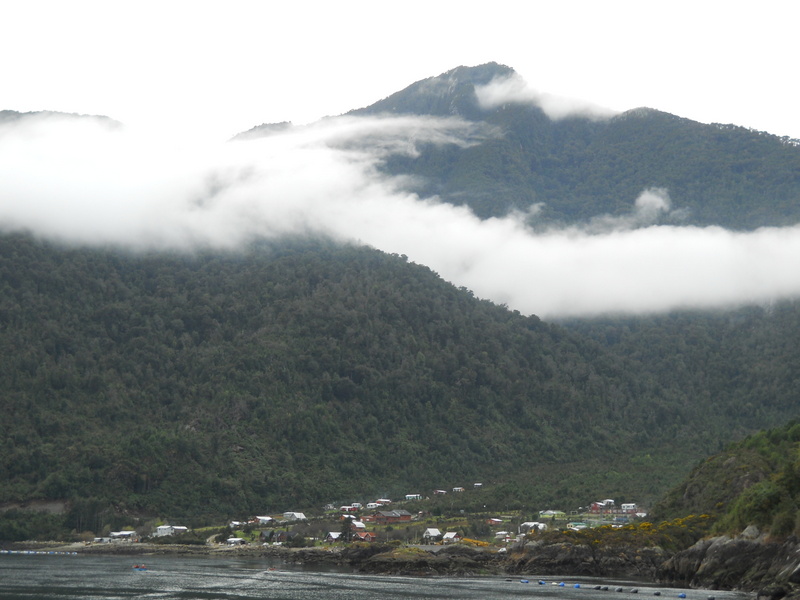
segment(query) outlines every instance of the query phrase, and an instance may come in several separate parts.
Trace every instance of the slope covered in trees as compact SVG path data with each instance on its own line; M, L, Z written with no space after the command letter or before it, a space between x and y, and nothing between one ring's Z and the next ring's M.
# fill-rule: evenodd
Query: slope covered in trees
M17 235L0 237L0 400L3 410L0 503L50 498L72 501L75 522L92 523L108 508L190 516L258 512L370 494L393 495L480 480L502 484L507 503L582 503L600 494L652 498L674 483L687 466L728 439L730 432L747 431L788 418L795 406L780 396L764 414L739 410L739 398L722 394L709 403L698 381L686 388L682 377L671 380L644 361L611 352L587 337L480 300L448 284L426 268L374 250L307 241L255 246L242 254L130 255L112 251L60 248Z

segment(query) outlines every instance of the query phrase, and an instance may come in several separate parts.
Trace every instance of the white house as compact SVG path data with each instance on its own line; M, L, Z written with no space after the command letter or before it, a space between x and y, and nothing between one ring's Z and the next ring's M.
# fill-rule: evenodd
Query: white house
M443 536L438 528L427 528L422 537L424 541L432 542L430 541L438 541Z
M260 525L265 525L270 523L275 520L271 517L269 516L256 516L256 519Z
M405 497L406 500L420 500L422 499L422 495L420 494L406 494Z
M446 544L458 542L461 538L460 533L452 531L454 532L446 532L443 536L442 541Z
M376 500L376 503L380 505L387 505L392 503L392 500L387 498L380 498Z
M282 517L286 520L295 521L307 520L306 516L300 512L284 512Z
M182 526L162 525L157 527L155 532L153 535L158 537L163 536L168 536L185 533L188 531L188 527Z

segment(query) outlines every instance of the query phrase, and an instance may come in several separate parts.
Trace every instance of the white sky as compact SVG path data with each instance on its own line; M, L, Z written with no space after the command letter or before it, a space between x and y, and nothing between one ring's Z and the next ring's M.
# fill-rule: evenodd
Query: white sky
M44 109L106 115L132 125L166 127L224 139L260 123L289 120L299 124L370 104L414 82L459 66L495 61L513 67L538 91L577 98L617 110L648 106L700 121L731 123L800 139L800 87L796 80L797 38L800 4L793 1L650 1L590 0L466 2L462 1L408 0L401 3L366 1L315 2L120 0L3 2L0 30L0 108L27 111Z
M545 2L341 2L337 3L209 2L44 1L5 3L0 12L0 108L22 111L50 110L105 115L125 123L125 131L109 131L94 122L47 119L0 127L0 230L24 230L66 242L116 244L141 248L233 247L250 237L312 231L402 254L481 296L542 317L665 311L685 307L722 307L800 297L800 226L735 234L718 228L649 226L660 212L683 209L667 190L642 190L626 216L597 215L588 227L533 233L517 215L482 222L468 211L409 194L374 168L388 151L413 151L413 142L468 140L481 133L463 122L428 119L336 119L251 142L223 143L235 134L265 122L308 123L372 103L419 80L459 66L495 61L513 67L539 95L523 89L525 97L567 96L619 111L644 105L703 122L731 123L800 139L800 86L795 82L797 5L793 2Z

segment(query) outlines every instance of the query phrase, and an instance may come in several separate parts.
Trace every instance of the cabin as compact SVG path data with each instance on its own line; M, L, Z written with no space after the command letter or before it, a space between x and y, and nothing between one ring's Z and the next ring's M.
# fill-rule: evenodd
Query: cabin
M419 494L406 494L405 496L405 500L409 501L416 500L421 500L423 495Z
M377 534L373 532L369 531L359 531L354 533L354 539L361 541L368 542L374 542L377 538Z
M256 516L256 520L259 525L263 525L270 524L270 523L275 520L271 517L269 516Z
M441 540L442 536L441 531L437 528L427 528L422 536L423 541L428 543L435 542Z

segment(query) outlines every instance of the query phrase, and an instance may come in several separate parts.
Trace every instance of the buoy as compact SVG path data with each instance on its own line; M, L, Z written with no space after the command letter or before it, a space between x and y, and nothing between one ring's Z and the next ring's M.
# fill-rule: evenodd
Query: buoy
M623 588L619 587L617 587L615 591L618 592L622 592L623 590Z
M544 580L540 580L538 581L539 585L546 585L546 581Z
M678 596L678 598L686 598L686 594L684 593L679 593Z
M631 593L638 593L639 590L635 588L631 590Z
M661 592L659 591L655 591L653 595L656 596L660 596L661 594Z
M524 583L525 584L529 583L529 580L525 579L520 580L520 583Z
M595 585L593 589L596 590L601 590L601 586L599 585Z
M572 586L576 589L579 589L581 587L580 584L577 583Z
M564 587L565 585L565 583L563 582L559 582L558 585L560 587Z

